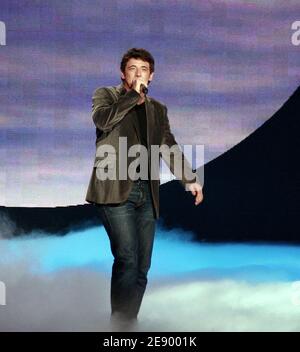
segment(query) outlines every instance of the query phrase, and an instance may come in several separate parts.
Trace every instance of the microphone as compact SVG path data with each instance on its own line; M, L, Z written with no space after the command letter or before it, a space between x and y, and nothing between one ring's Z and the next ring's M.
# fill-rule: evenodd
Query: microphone
M148 92L148 88L143 84L141 84L140 87L141 92L142 92L146 95Z

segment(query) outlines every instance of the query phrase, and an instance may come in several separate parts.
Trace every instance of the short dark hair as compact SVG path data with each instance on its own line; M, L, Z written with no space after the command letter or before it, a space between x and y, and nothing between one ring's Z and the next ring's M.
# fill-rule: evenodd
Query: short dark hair
M150 69L150 75L153 71L154 73L154 59L150 52L142 48L131 48L124 54L121 61L120 68L123 73L125 73L125 68L127 63L131 58L140 59L149 63Z

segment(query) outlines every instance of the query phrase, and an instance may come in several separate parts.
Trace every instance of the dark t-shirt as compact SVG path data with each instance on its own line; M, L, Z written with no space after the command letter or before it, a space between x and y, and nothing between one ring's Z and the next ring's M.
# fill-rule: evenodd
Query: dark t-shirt
M148 150L147 139L147 120L145 108L145 102L139 105L135 105L136 117L136 125L138 129L140 138L141 140L141 144L145 146ZM140 170L140 166L137 167L137 172L141 171Z
M147 121L145 107L145 102L143 103L135 106L135 108L137 115L137 125L139 129L141 141L141 145L142 143L147 149Z

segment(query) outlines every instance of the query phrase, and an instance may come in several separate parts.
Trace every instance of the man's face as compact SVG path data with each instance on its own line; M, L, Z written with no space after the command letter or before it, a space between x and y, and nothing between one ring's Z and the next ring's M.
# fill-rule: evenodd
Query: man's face
M141 78L143 82L147 85L148 85L148 81L151 81L153 77L154 72L153 71L150 75L150 64L147 62L140 59L131 58L128 61L125 68L125 73L121 72L121 78L124 79L124 85L127 90L131 88L133 81L137 79L137 78Z

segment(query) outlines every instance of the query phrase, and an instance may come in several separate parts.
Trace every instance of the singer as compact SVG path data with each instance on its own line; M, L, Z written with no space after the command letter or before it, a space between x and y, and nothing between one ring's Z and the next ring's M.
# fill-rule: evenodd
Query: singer
M97 180L96 168L104 166L96 159L86 195L86 201L97 206L109 239L114 261L112 268L111 287L111 316L110 320L113 328L124 330L128 328L132 329L138 322L137 318L148 280L147 275L150 268L156 221L159 217L159 179L151 179L149 171L147 178L137 177L134 181L129 177L125 180ZM92 100L92 118L96 128L96 146L104 144L111 144L118 151L119 137L127 137L127 148L138 143L149 149L151 145L163 145L179 147L170 129L166 106L155 99L147 95L149 85L153 78L154 72L154 58L148 51L142 48L131 48L123 55L120 65L120 71L122 83L117 86L96 88ZM188 165L190 177L186 177L182 172L179 179L184 188L195 196L195 206L203 200L202 187L198 181L198 176L192 170L181 151L178 157ZM174 166L176 157L169 159L168 165L172 173L178 178ZM136 176L140 174L139 165L136 170ZM148 158L149 169L151 170L150 158ZM167 160L162 153L163 160Z

